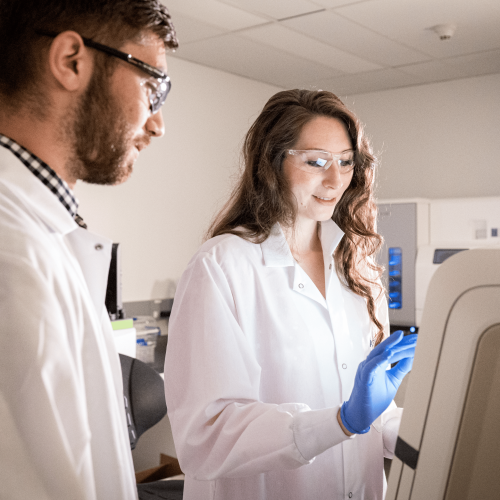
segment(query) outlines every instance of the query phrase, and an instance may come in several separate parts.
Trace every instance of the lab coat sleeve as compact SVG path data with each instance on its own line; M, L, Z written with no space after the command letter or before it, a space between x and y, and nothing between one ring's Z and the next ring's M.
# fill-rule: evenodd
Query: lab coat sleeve
M31 263L20 257L0 252L0 316L1 320L0 351L0 465L1 490L12 492L10 498L33 498L42 499L71 498L75 500L86 500L95 499L94 477L92 472L88 425L85 419L84 400L77 395L84 393L77 376L78 367L69 361L72 357L65 326L64 313L54 296L50 278L42 275Z
M259 401L260 367L254 354L252 343L238 324L232 291L222 270L212 254L200 252L194 257L179 283L169 327L169 339L165 367L165 388L168 412L180 465L185 473L199 480L248 476L276 469L292 469L308 463L318 454L348 438L341 430L335 417L338 408L311 411L307 405L296 402L281 404L270 404Z

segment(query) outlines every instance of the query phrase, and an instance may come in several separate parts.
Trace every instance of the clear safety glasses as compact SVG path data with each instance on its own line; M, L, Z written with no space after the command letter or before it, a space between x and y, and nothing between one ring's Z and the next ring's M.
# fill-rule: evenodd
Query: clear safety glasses
M99 43L87 38L82 37L84 44L89 47L95 49L122 60L138 68L153 78L147 81L150 86L150 93L149 97L151 114L156 114L164 103L171 88L171 82L169 77L159 69L144 62L136 58L131 55ZM43 36L56 37L59 33L41 30L37 30L36 33Z
M318 150L286 150L295 167L310 173L320 173L326 171L335 161L340 174L346 174L353 170L355 166L355 162L354 157L356 153L352 150L348 150L341 153L335 154L328 151Z

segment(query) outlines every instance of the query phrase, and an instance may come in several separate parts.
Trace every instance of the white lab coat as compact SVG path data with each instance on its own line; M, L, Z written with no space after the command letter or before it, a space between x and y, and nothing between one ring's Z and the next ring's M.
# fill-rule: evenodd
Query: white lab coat
M79 227L56 197L7 149L0 147L0 473L0 499L75 500L128 500L137 498L133 467L124 413L121 374L118 356L113 344L111 325L104 306L105 291L110 259L111 242Z
M349 399L358 365L368 354L375 329L369 319L365 300L340 285L331 255L344 234L332 220L320 225L326 277L326 300L293 257L278 224L264 244L254 244L233 235L221 235L206 242L190 262L178 285L169 327L169 341L165 366L165 387L168 412L180 465L186 476L184 500L226 500L383 499L386 485L383 469L383 456L392 457L402 412L394 403L373 425L369 433L348 438L340 428L336 416L341 403ZM378 303L378 317L388 330L387 303L383 297Z

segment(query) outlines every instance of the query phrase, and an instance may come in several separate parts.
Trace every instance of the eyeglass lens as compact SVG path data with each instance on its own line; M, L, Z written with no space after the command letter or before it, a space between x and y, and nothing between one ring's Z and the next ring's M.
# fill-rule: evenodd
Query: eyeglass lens
M150 97L151 111L153 114L159 111L161 107L164 103L167 97L171 87L170 79L166 79L162 80L158 79L159 84L155 92L152 92Z
M305 170L314 171L326 170L331 166L333 161L336 162L341 173L348 172L354 168L354 154L352 151L346 152L340 155L333 155L329 152L317 151L303 151L295 156L299 162L299 166Z

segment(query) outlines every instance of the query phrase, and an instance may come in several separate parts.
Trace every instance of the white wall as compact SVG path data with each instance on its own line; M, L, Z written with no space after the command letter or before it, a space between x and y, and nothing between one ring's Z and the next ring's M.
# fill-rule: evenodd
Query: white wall
M80 213L93 231L122 244L123 301L133 301L173 297L176 282L202 241L203 236L217 208L226 200L238 170L239 152L244 135L268 99L280 89L171 57L167 61L173 87L163 110L166 129L165 137L153 140L151 146L141 153L132 176L124 185L109 187L95 186L79 183L75 191L80 202Z
M345 98L346 104L354 110L364 124L376 151L382 151L377 191L377 198L442 198L496 196L500 194L500 74L371 93Z
M102 187L79 184L76 191L81 203L80 212L92 230L122 244L124 301L131 301L173 297L176 283L197 248L216 210L226 200L238 171L239 153L243 137L269 97L281 89L170 57L169 70L173 83L173 90L164 107L166 134L141 153L132 178L119 187ZM498 196L500 191L500 74L364 94L344 98L345 103L354 110L364 124L376 151L382 151L377 190L377 198L436 198Z

